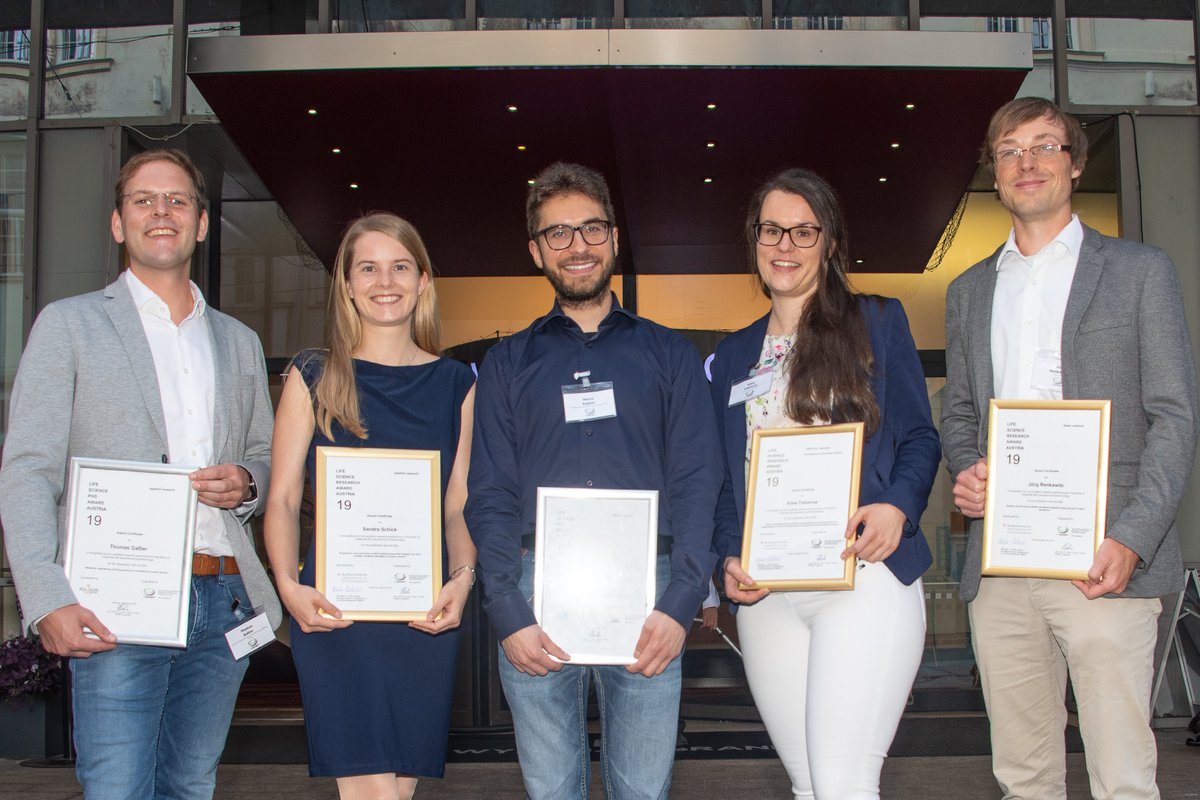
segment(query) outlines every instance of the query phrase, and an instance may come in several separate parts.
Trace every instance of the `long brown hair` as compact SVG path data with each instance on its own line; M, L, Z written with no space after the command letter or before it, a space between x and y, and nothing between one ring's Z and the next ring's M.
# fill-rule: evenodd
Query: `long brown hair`
M344 429L362 439L369 436L360 414L359 397L353 369L353 354L361 344L362 328L358 312L350 296L348 280L355 245L360 237L367 232L383 233L399 242L413 255L420 273L428 276L427 286L418 298L412 319L411 330L413 340L422 350L437 355L440 351L440 324L431 261L419 233L409 222L391 213L374 212L350 222L343 234L335 260L327 305L325 339L327 351L324 367L314 389L316 422L322 433L332 439L332 423L335 419Z
M808 202L821 228L821 261L817 287L800 316L795 333L795 342L787 362L786 412L790 418L801 422L827 418L834 422L864 421L867 436L878 429L880 414L870 383L874 360L868 333L857 295L850 290L847 277L849 262L846 225L839 198L831 185L810 170L795 168L783 171L761 185L751 200L745 224L751 273L767 298L771 292L758 273L755 231L766 196L776 190L796 195Z

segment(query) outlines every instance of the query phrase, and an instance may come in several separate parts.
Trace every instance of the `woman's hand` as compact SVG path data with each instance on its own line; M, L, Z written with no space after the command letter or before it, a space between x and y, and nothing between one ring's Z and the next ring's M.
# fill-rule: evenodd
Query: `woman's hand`
M277 586L280 598L291 616L305 633L327 632L350 626L354 621L341 619L341 611L316 589L292 580L278 582ZM321 615L321 611L330 616Z
M906 518L901 510L889 503L876 503L860 507L849 520L846 532L848 544L841 557L845 559L853 555L866 562L878 562L890 556L897 548L901 539ZM864 526L862 536L857 536L857 530L860 524Z
M457 576L444 584L432 608L427 612L425 620L416 620L409 622L409 626L431 634L457 628L460 624L471 586L473 572L465 570Z
M756 603L768 594L770 590L766 588L755 588L741 589L739 584L751 587L756 587L755 581L742 569L738 558L730 556L726 558L723 566L725 594L728 599L739 604L748 605Z

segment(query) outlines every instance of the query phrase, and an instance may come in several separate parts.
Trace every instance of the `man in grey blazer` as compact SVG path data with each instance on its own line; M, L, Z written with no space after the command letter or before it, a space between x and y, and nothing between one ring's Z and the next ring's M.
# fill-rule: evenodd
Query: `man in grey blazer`
M209 307L188 277L195 244L205 238L208 224L203 176L182 151L158 150L139 154L126 164L118 179L111 233L127 247L128 269L104 290L54 303L43 309L32 330L16 376L0 475L0 514L24 625L39 634L46 649L71 658L77 773L88 798L211 798L216 771L247 660L236 660L223 635L261 609L275 628L281 620L280 607L248 533L249 518L262 510L269 481L272 414L261 347L253 331ZM181 649L121 643L69 587L61 564L69 461L76 456L198 466L190 476L199 498L187 646Z
M969 606L975 651L991 725L994 773L1006 798L1065 799L1064 697L1068 674L1075 692L1093 798L1157 798L1155 741L1148 724L1159 596L1181 589L1184 571L1174 516L1187 486L1197 443L1197 384L1177 273L1167 255L1151 247L1104 236L1081 224L1071 211L1071 193L1086 164L1087 140L1078 122L1044 99L1024 98L1009 102L992 117L980 161L994 172L996 189L1014 224L1007 244L952 282L947 297L947 377L941 431L957 506L972 522L959 593ZM1112 401L1106 536L1084 581L980 576L982 520L987 485L987 403L992 399L1108 399Z

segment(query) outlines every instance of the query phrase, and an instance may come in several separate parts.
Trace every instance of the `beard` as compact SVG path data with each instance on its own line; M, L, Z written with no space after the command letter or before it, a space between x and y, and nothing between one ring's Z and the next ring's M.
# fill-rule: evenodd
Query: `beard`
M586 280L571 280L562 269L561 264L555 269L545 269L545 275L553 287L560 305L571 306L585 306L599 303L608 294L611 278L615 271L615 256L609 253L602 258L599 272Z

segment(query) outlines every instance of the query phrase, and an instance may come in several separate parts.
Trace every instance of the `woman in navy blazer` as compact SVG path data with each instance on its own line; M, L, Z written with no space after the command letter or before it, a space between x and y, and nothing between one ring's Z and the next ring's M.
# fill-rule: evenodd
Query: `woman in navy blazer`
M843 214L836 193L822 178L806 170L790 169L765 182L752 201L745 228L755 277L772 304L769 314L721 342L712 365L712 393L724 450L725 478L717 512L714 548L723 562L726 596L742 605L738 625L748 680L761 716L791 780L794 797L827 800L877 797L880 772L921 660L925 628L923 593L919 578L932 561L920 524L940 459L939 438L932 422L923 372L902 306L894 299L853 294L847 282L848 251ZM859 566L853 591L768 592L740 568L750 432L758 428L864 421L866 427L858 509L849 524L845 556L857 554ZM733 385L767 373L750 400L731 402Z

